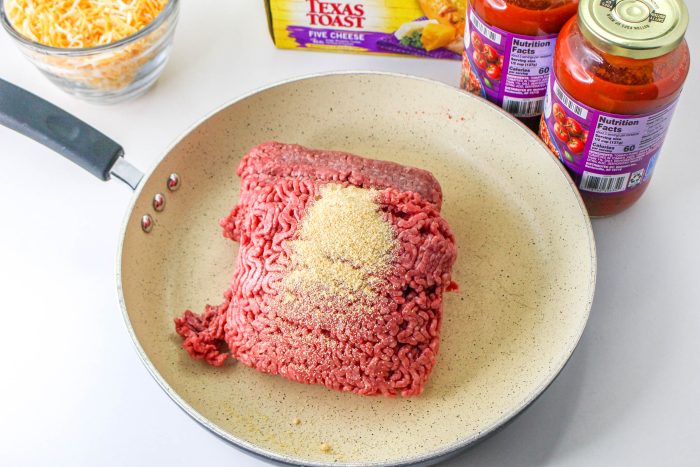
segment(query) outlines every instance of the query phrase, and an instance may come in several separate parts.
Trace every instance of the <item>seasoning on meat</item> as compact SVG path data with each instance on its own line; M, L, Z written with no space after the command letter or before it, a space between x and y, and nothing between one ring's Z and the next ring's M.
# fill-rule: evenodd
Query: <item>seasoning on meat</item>
M326 453L330 453L332 450L332 448L330 444L326 443L322 443L320 446L320 451Z
M397 245L390 225L382 216L374 199L378 196L378 191L328 183L320 188L320 199L313 203L301 223L298 238L290 242L290 268L283 280L285 295L293 300L296 294L302 295L305 301L318 307L329 302L338 305L338 299L360 304L361 296L372 299L376 293L374 289L380 282L379 277L388 271Z
M438 210L442 199L439 184L428 172L387 162L372 161L345 153L311 150L298 146L271 142L252 149L242 160L238 172L242 177L240 201L221 223L225 237L240 242L237 266L223 305L207 307L201 317L189 311L176 320L176 327L190 356L221 366L227 357L223 350L227 346L233 358L260 371L283 376L288 379L366 395L420 395L434 364L439 345L443 293L453 285L450 273L456 254L453 235Z

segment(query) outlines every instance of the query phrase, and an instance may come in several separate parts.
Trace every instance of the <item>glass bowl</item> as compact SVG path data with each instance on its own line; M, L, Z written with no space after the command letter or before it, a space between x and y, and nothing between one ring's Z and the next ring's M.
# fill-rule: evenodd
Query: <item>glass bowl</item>
M15 30L6 14L4 0L0 0L0 21L26 57L57 86L66 92L86 100L102 103L114 103L141 95L153 85L163 70L169 57L179 12L179 0L170 0L157 17L142 29L132 35L109 44L86 48L59 48L43 45L25 37Z

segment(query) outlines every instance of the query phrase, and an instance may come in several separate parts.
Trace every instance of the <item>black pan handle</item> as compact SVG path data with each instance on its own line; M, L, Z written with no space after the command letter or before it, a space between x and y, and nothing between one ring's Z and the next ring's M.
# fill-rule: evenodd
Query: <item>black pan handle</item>
M115 165L119 162L118 166L128 165L122 158L124 151L120 145L89 125L41 98L0 78L0 123L50 148L78 165L102 180L109 180Z

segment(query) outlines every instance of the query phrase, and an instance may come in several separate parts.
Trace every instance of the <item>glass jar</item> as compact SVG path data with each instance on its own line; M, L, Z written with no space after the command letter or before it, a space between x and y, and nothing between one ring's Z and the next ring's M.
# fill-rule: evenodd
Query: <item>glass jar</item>
M590 215L596 217L616 214L628 208L638 200L647 188L690 65L689 50L684 38L688 23L688 11L682 0L581 0L579 14L562 28L556 48L546 105L540 128L540 136L567 168L577 184Z
M179 10L179 0L170 0L157 17L142 29L130 36L109 44L83 48L57 48L33 41L16 30L6 12L5 0L0 0L0 22L13 39L23 54L52 82L65 92L86 100L99 103L116 103L139 96L148 90L156 81L165 67L171 51Z
M576 13L578 0L470 0L467 8L461 83L462 88L488 99L522 120L536 131L542 111L557 36L562 26Z

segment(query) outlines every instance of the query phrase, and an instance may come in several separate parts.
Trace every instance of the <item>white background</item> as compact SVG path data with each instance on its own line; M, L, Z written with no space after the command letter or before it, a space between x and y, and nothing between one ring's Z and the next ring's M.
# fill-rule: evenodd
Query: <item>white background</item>
M139 361L121 318L115 289L115 256L121 223L131 192L118 182L104 183L35 143L0 126L0 465L131 465L265 465L222 442L193 422L162 392ZM590 321L579 348L557 381L526 413L498 434L445 465L572 466L611 465L659 466L664 465L692 466L700 463L700 272L700 209L699 98L700 30L692 23L688 38L696 65L688 80L651 188L636 206L617 217L594 221L599 257L598 287ZM172 141L207 112L245 92L287 78L321 71L361 69L397 71L433 78L457 85L460 64L454 62L276 50L269 39L261 0L184 0L171 61L154 90L134 102L105 107L84 103L58 91L23 58L5 33L0 34L0 77L24 87L88 121L125 146L128 160L143 169L150 167ZM690 0L691 17L700 18L700 8Z

